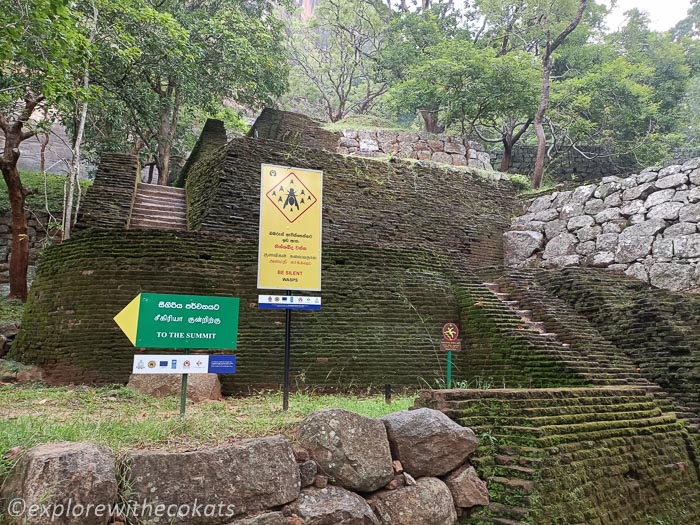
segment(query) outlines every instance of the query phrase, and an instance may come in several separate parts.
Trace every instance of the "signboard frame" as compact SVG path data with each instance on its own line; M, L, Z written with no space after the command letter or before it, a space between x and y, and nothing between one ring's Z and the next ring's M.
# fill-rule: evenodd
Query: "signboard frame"
M261 163L260 188L259 228L258 249L257 288L264 290L307 291L321 291L322 281L323 221L323 171L319 170L293 167L266 163ZM266 262L264 256L264 241L268 235L263 229L266 218L265 212L266 192L265 176L267 170L282 170L286 172L284 178L295 172L314 173L320 177L318 200L313 205L319 207L318 222L318 231L314 228L313 234L318 236L317 243L318 247L317 276L318 286L311 286L295 285L291 282L281 283L277 286L267 286L263 278ZM293 230L288 233L298 233ZM293 224L292 220L289 224Z

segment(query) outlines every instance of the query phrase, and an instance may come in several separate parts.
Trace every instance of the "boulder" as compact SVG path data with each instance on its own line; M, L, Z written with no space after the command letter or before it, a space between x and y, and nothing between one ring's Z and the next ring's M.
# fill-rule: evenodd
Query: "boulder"
M654 183L648 182L635 187L627 189L623 192L622 197L623 201L631 201L641 199L645 199L655 191Z
M586 241L588 242L583 242L577 246L576 250L578 255L585 256L592 255L596 250L596 243L593 241Z
M558 217L561 219L567 220L577 216L584 215L584 206L583 204L572 201L562 207Z
M674 243L674 239L663 239L659 237L654 242L652 247L652 251L653 257L656 262L670 262L673 257L674 253L674 249L673 247Z
M700 202L700 187L693 187L688 193L688 202L693 203L695 203Z
M107 507L117 502L117 481L115 473L115 458L113 452L105 447L87 443L70 443L61 442L36 446L23 455L4 484L0 493L0 499L7 504L18 497L24 501L25 509L33 505L40 505L42 510L47 509L52 516L56 512L56 518L46 519L40 511L37 515L11 516L20 509L10 507L6 513L7 525L44 525L50 523L60 525L95 525L108 523L110 516ZM69 504L74 512L66 512Z
M621 180L620 184L622 190L626 190L636 186L639 184L637 177L638 176L632 175L622 180Z
M379 521L369 505L363 498L356 494L340 487L331 485L321 489L312 487L303 490L297 502L294 506L296 512L304 521L305 525L379 525Z
M688 205L682 208L679 213L679 220L682 222L696 223L700 222L700 203Z
M563 192L556 192L553 194L554 198L552 205L555 208L559 208L570 202L571 198L573 194L573 191L565 191Z
M700 184L700 169L695 169L694 171L690 172L689 176L691 184L695 186L699 186Z
M568 230L571 231L577 230L581 228L593 226L595 222L593 218L587 215L582 215L569 219L567 226Z
M578 230L576 233L576 236L579 242L584 242L591 241L597 238L602 232L602 226L588 226Z
M700 234L693 234L691 235L683 235L672 239L673 247L673 255L682 258L693 258L700 257Z
M622 232L621 237L641 237L652 236L662 231L666 228L666 222L661 219L650 219L631 226L627 228Z
M676 191L675 189L668 189L666 190L656 191L647 197L644 204L645 208L649 209L660 204L672 201L675 195Z
M647 283L649 282L649 278L647 269L643 264L639 263L635 263L628 268L625 272L626 275L633 277Z
M518 231L528 231L543 232L545 223L540 221L535 221L523 222L517 221L512 227L513 230Z
M395 412L381 419L385 423L393 457L401 462L405 472L414 477L445 475L461 465L477 448L476 436L472 430L461 426L441 412L426 408L421 408L416 410Z
M552 221L544 224L544 232L547 239L551 239L555 237L559 234L567 231L567 220L559 219Z
M545 210L532 214L532 220L535 221L548 222L557 219L559 216L559 212L555 209L552 208Z
M604 183L599 186L594 193L595 198L605 199L609 196L617 192L621 189L620 182L614 182Z
M257 515L239 519L228 523L225 525L287 525L287 519L282 512L269 512L267 513L259 514Z
M577 237L571 234L563 233L550 240L546 245L543 257L546 259L564 256L575 255L576 253L576 245L578 241Z
M658 219L677 220L679 216L679 213L684 206L684 204L680 202L667 202L651 208L647 214L647 219Z
M665 263L657 263L652 265L649 271L649 277L650 283L654 286L675 291L687 290L695 285L694 279L695 267L689 264Z
M181 375L165 374L132 374L126 387L138 392L158 398L172 396L179 396L181 391ZM187 398L195 402L211 400L218 400L222 398L220 381L217 374L188 374Z
M452 496L446 484L437 478L425 477L417 480L415 485L402 487L396 490L377 493L370 501L375 513L384 525L452 525L456 523L457 516Z
M688 171L700 168L700 158L695 158L687 161L681 166L681 170L684 171Z
M584 213L591 215L595 215L603 211L606 207L602 199L591 199L585 204L584 209Z
M507 266L514 266L518 265L542 248L544 239L541 233L533 231L509 231L504 234L504 261Z
M461 508L470 508L478 505L485 506L489 504L488 489L486 483L478 477L474 467L468 465L464 465L450 475L444 480L452 495L455 506Z
M622 217L619 208L607 208L595 215L595 222L599 224L603 224L603 223L615 220L619 220L623 218Z
M621 215L627 217L638 214L642 213L646 213L646 209L644 206L644 202L640 200L634 200L628 202L623 206L619 209Z
M602 251L595 254L591 262L592 266L599 267L605 267L609 266L615 262L615 253L608 251Z
M615 233L605 233L598 236L596 240L596 249L599 251L608 251L612 252L616 249L618 242L619 238L619 234Z
M658 179L666 178L670 176L673 176L680 173L682 169L682 165L671 165L660 170L658 174Z
M528 213L535 213L543 211L551 208L553 201L557 194L551 194L549 195L545 195L534 199L528 209Z
M693 234L697 232L697 225L694 223L680 222L670 226L664 230L663 235L665 239L675 238L680 236Z
M681 185L688 183L688 177L687 173L676 172L662 177L662 173L659 174L659 179L655 183L655 187L658 189L663 189L674 188Z
M392 457L385 427L381 420L366 417L341 409L327 409L314 412L305 418L299 429L298 438L300 444L308 450L318 465L320 471L333 478L337 484L349 489L361 492L372 492L386 485L393 477Z
M620 190L614 193L607 196L604 201L604 206L612 208L621 206L623 202L621 196L622 194Z
M135 451L128 454L125 463L125 482L130 488L130 499L169 506L223 505L225 512L219 517L211 517L190 515L171 518L170 524L206 525L217 525L231 522L232 518L257 513L293 502L300 494L300 473L289 441L283 436L274 436L190 452Z
M571 203L575 203L583 205L593 196L598 186L592 183L591 185L580 186L575 189L571 197Z
M654 236L640 236L624 235L629 230L635 226L623 231L619 238L618 246L615 253L615 260L619 263L631 263L648 256L651 250L654 240Z

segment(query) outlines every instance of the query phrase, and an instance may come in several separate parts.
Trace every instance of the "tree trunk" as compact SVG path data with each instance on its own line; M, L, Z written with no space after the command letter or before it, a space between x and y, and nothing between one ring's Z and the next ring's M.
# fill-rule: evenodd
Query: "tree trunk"
M11 209L12 225L12 240L10 256L10 290L9 297L26 301L28 292L27 281L29 242L27 234L27 220L24 209L26 192L22 185L19 171L16 166L19 158L19 146L21 139L14 134L5 135L5 149L2 164L3 177L7 186Z
M167 185L170 172L170 168L172 148L177 130L177 126L181 99L180 91L173 81L171 80L161 99L160 127L157 139L158 143L157 149L156 164L159 171L159 185ZM174 100L170 99L174 96Z
M499 171L504 173L508 172L511 165L512 159L512 152L513 146L512 142L508 138L504 138L503 143L504 148L503 155Z
M553 67L553 63L552 56L554 52L563 42L576 28L582 19L585 10L587 6L587 0L579 0L579 6L574 20L552 41L549 30L546 31L546 41L545 50L542 58L543 68L543 74L542 95L539 107L535 116L534 124L538 142L537 149L537 154L533 176L533 188L539 188L541 184L544 168L544 163L546 151L546 137L544 127L544 117L548 107L550 94L551 74Z
M543 84L540 105L536 113L534 123L537 140L537 151L532 183L535 190L541 186L544 169L544 165L546 150L546 137L543 123L545 113L548 107L550 93L552 64L550 56L547 56L543 68Z
M424 124L424 130L429 133L436 134L442 133L443 129L439 124L437 119L435 117L435 112L427 110L419 110L420 116L422 117Z

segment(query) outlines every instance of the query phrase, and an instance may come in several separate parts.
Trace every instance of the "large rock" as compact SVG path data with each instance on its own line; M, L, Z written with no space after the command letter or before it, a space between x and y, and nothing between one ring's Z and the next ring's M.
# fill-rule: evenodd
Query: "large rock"
M581 228L593 226L595 222L593 218L587 215L580 216L574 217L568 221L567 226L568 230L571 231L577 230Z
M349 489L362 492L372 492L386 485L393 477L392 458L386 429L381 420L366 417L340 409L328 409L314 412L305 418L300 427L298 437L300 444L309 451L323 473L335 479L336 483Z
M700 257L700 234L693 234L691 235L685 235L673 238L672 240L673 244L673 254L678 257L683 258L693 258Z
M296 499L300 492L300 473L289 441L280 435L191 452L175 453L160 451L138 451L129 453L126 459L126 484L130 489L130 499L168 506L222 505L223 511L215 517L206 517L203 510L200 516L192 514L173 517L169 524L208 525L217 525L231 522L234 517L256 513L284 505ZM145 516L145 523L154 522L156 516Z
M660 173L659 179L655 183L655 187L658 189L663 189L674 188L681 185L688 183L688 175L685 173L676 172L665 176Z
M671 202L676 193L676 189L668 189L666 190L657 191L648 196L644 204L647 209L649 209L660 204L667 202Z
M700 203L689 205L680 210L679 217L680 221L683 222L697 223L700 222Z
M655 191L654 183L647 182L638 186L628 189L623 192L622 197L623 201L631 201L641 199L645 199Z
M664 230L663 235L665 239L675 238L680 236L693 234L697 232L697 225L694 223L680 222L670 226Z
M694 278L695 269L693 265L687 264L685 265L673 263L656 263L649 269L649 279L651 284L657 287L677 291L686 290L691 288L695 285Z
M378 493L369 502L383 525L452 525L456 523L457 517L453 499L449 489L443 482L436 478L426 477L417 480L415 485L403 487L396 490Z
M653 236L640 237L632 236L625 236L626 229L620 236L617 248L615 254L615 260L619 263L629 263L634 262L647 256L651 251L654 240Z
M504 243L504 261L507 266L516 266L523 262L536 252L542 248L544 239L541 233L534 231L511 231L504 233L503 237Z
M550 240L546 245L543 257L546 259L574 255L576 254L576 245L578 241L577 237L571 234L563 233Z
M631 226L627 228L622 232L621 237L643 237L652 236L662 231L666 228L666 222L661 219L651 219Z
M684 207L684 204L680 202L667 202L651 208L647 214L647 219L659 219L676 220L678 219L680 210Z
M172 396L179 396L181 391L181 376L170 374L132 374L126 387L138 392L158 398ZM210 400L217 400L222 399L221 384L217 374L188 374L187 398L195 402Z
M574 190L570 200L571 203L575 203L583 205L593 196L598 186L592 183L591 185L579 186Z
M330 485L324 489L308 488L302 491L298 501L294 506L298 515L304 520L305 525L379 525L379 521L369 505L363 498L356 494L340 487Z
M5 511L7 525L45 525L49 523L60 525L96 525L108 523L110 516L106 509L117 501L117 485L114 454L108 448L86 443L52 443L31 448L21 459L1 489L0 500L11 506ZM24 502L25 510L33 505L40 505L41 511L35 515L12 516L20 510L12 500L19 498ZM50 517L56 512L54 520L41 516L44 509L48 509ZM60 508L67 509L70 503L73 513L60 512ZM78 512L79 505L83 512Z
M470 508L478 505L485 506L489 504L488 489L486 483L478 477L478 476L473 466L465 465L449 475L444 481L450 490L456 507L465 508Z
M477 442L473 431L457 424L441 412L426 408L421 408L416 410L396 412L383 418L387 431L394 459L398 459L407 473L415 477L445 475L459 466L476 450Z

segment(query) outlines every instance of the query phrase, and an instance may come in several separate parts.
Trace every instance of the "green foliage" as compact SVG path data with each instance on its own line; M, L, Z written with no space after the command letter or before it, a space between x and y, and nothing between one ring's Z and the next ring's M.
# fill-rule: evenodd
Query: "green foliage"
M330 131L341 131L346 129L359 130L407 130L411 128L399 125L395 122L378 117L369 115L352 115L333 123L324 123L322 127Z
M38 212L45 211L46 207L46 200L48 200L48 207L50 212L54 214L60 214L63 206L64 192L64 184L67 176L46 174L46 188L44 176L38 172L22 172L21 176L24 188L30 192L26 200L26 207L33 212ZM7 214L10 210L10 205L7 192L0 192L0 214ZM83 196L87 189L92 183L86 180L80 180Z
M1 296L0 301L0 323L11 322L17 322L21 321L24 309L24 304L20 300L10 299Z
M518 191L526 191L532 189L532 184L531 180L527 177L523 175L519 174L513 174L509 176L509 180Z

